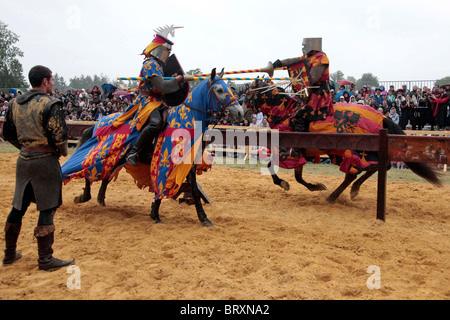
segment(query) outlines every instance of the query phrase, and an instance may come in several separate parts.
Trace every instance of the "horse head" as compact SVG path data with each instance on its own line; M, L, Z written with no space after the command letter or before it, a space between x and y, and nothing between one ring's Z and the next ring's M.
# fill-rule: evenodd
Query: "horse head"
M210 77L207 81L207 86L209 90L209 95L211 102L211 107L213 115L218 121L220 116L225 115L229 122L239 122L243 120L244 116L244 112L242 107L239 103L237 98L234 94L231 87L222 79L224 72L223 68L219 75L216 75L216 69L214 68L211 73Z
M260 80L256 80L251 83L249 90L247 92L242 106L245 112L254 112L263 107L268 108L276 107L282 103L281 99L287 97L280 95L286 92L282 87L272 85Z

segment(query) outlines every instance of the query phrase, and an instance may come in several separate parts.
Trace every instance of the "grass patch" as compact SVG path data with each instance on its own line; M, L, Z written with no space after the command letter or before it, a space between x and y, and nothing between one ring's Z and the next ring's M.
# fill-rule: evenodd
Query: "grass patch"
M339 170L339 166L332 164L319 164L309 163L303 167L303 174L340 176L344 179L345 174ZM387 171L387 177L388 181L400 181L412 183L428 183L427 181L413 173L410 169L398 169L394 167ZM259 161L255 164L253 159L252 164L248 159L243 164L241 159L238 164L235 158L233 164L233 158L218 158L214 160L217 161L214 165L223 166L240 169L259 170L263 168L267 168L267 164L263 163ZM441 170L439 171L443 173L441 178L444 185L450 185L450 172L448 171L445 173ZM292 173L295 171L281 168L276 168L281 172ZM370 179L377 179L378 175L376 172Z
M303 170L303 174L340 176L344 179L344 173L340 171L338 166L331 164L316 164L308 163ZM427 183L424 179L420 178L408 169L401 169L391 168L387 174L388 181L400 181L412 183ZM259 170L262 168L267 168L267 164L264 164L259 161L255 164L251 163L247 160L243 163L237 163L236 159L230 158L220 158L216 156L216 163L213 165L226 166L233 168L242 169ZM14 146L7 142L0 142L0 153L18 153L18 150ZM450 185L450 171L443 174L441 179L445 185ZM293 174L293 170L287 170L279 167L279 172L285 172ZM75 148L69 148L69 154L71 155L75 152ZM376 173L369 179L377 179L377 173Z

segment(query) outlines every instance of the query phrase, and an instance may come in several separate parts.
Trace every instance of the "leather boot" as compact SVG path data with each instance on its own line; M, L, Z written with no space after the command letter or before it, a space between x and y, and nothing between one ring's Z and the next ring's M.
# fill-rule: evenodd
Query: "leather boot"
M52 256L53 252L52 246L54 241L54 232L55 228L54 224L49 226L39 226L35 228L34 234L37 239L38 247L38 252L39 258L38 260L39 270L52 271L73 264L76 260L66 261L55 258Z
M12 264L16 260L20 259L23 255L19 252L16 252L17 239L20 233L22 223L11 223L7 222L5 225L5 237L6 249L4 250L4 254L3 264L6 265Z
M147 145L152 143L154 138L158 135L161 129L161 118L159 115L159 111L155 110L150 116L154 116L149 119L149 122L143 129L130 151L126 158L127 163L133 166L136 166L140 156L142 152L146 149ZM156 116L153 113L158 112Z

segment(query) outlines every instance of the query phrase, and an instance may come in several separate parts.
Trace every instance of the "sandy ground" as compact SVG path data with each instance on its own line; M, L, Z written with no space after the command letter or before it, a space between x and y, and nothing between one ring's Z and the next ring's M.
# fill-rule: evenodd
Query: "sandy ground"
M65 259L76 258L76 268L46 272L37 270L37 244L32 234L38 217L34 204L25 215L18 245L24 257L8 267L0 267L0 299L157 299L161 300L274 299L437 299L446 300L450 298L450 275L447 268L450 257L450 185L440 189L425 183L389 182L388 188L386 224L376 219L376 180L368 180L356 201L351 201L347 190L333 206L324 200L341 181L340 177L307 175L308 181L325 183L330 190L312 193L296 183L292 174L279 173L292 187L288 192L272 184L270 177L261 175L258 171L242 170L216 166L209 172L199 177L199 181L213 203L204 206L215 227L206 229L197 219L195 208L170 199L164 200L161 209L162 224L155 225L148 215L152 196L148 191L138 189L129 175L123 172L117 181L110 184L106 199L107 207L100 207L95 200L81 205L75 205L72 199L82 191L83 181L72 181L63 188L64 203L55 216L55 257ZM14 190L16 154L0 154L1 202L0 221L6 221ZM380 288L375 288L369 278L378 274L366 272L371 265L379 272ZM94 200L100 184L93 185ZM4 247L4 233L0 232L0 244Z

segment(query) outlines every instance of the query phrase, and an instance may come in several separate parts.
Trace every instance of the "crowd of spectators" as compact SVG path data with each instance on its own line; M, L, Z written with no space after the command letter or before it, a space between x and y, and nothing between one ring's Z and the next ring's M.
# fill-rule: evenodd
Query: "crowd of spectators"
M103 117L112 113L123 112L131 103L133 99L134 95L114 95L113 92L109 92L106 90L101 91L96 85L92 90L67 90L65 93L58 89L54 90L52 96L59 99L63 102L63 110L67 121L97 121ZM9 101L15 97L15 93L6 94L0 91L0 107L1 105L0 115L5 115L8 107Z
M391 119L405 129L422 130L426 125L430 125L430 130L442 130L450 128L450 110L449 101L450 85L440 86L435 85L432 89L425 87L421 88L414 86L410 91L405 84L397 90L392 85L386 90L385 86L380 86L375 89L367 85L358 90L352 85L342 86L332 90L334 103L348 103L369 105ZM60 90L54 90L53 96L63 101L63 109L66 115L66 120L77 121L97 121L103 117L112 113L123 112L133 101L135 95L116 95L106 90L101 91L97 85L91 90L68 90L64 93ZM222 125L234 125L256 127L268 127L267 116L258 110L239 123L228 123L226 119L222 119L218 124ZM0 92L0 116L4 116L8 108L9 101L15 97L15 93L8 93ZM234 93L241 103L249 87L247 83Z
M356 90L354 85L350 85L350 89L345 89L345 86L340 86L338 91L335 95L337 102L346 103L357 103L371 106L390 118L404 129L421 130L428 124L431 130L443 130L450 126L450 112L449 101L450 85L437 86L436 84L431 90L425 86L422 88L415 86L410 91L405 84L400 89L396 89L391 85L388 90L383 86L379 86L374 90L369 86Z
M411 91L404 84L402 88L396 89L392 85L387 89L382 85L376 88L367 85L358 90L356 89L355 85L341 85L337 90L331 89L334 103L344 103L368 105L390 118L403 129L416 130L421 130L428 125L431 131L438 130L450 130L450 107L449 103L450 85L440 86L435 85L432 89L426 87L420 88L414 85ZM267 116L259 110L253 113L248 120L250 122L249 126L267 126ZM242 101L249 87L245 86L235 93L239 100ZM228 122L222 120L221 125L229 125ZM246 125L242 122L233 125ZM252 121L254 117L257 121Z

